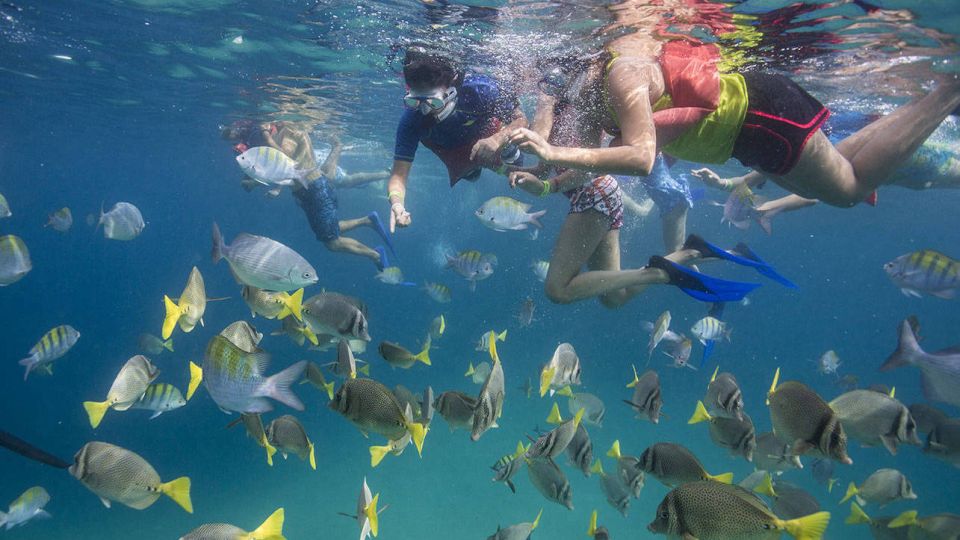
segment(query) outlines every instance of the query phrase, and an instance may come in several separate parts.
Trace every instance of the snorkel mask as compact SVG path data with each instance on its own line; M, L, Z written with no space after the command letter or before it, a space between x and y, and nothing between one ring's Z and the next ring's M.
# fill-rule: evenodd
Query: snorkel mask
M449 87L445 92L438 89L426 94L416 94L412 92L408 92L403 98L404 104L407 108L416 109L423 115L434 115L438 121L442 121L446 118L455 110L458 96L456 87Z

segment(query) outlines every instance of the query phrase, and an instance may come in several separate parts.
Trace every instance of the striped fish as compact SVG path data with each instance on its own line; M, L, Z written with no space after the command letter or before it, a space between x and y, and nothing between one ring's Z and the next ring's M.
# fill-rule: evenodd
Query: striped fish
M450 255L446 255L447 261L446 268L452 269L470 282L470 291L476 290L476 282L489 278L494 273L495 256L491 254L483 254L475 250L461 251L456 257Z
M524 463L523 455L525 454L529 445L526 448L520 440L514 453L503 456L490 468L496 473L492 480L496 482L504 482L513 493L516 493L516 488L512 480L512 478Z
M922 250L903 255L884 265L884 270L895 285L899 287L904 295L920 297L922 292L941 298L948 299L953 299L960 284L960 262L934 250Z
M555 402L546 422L558 426L542 435L532 443L525 455L527 459L542 458L554 458L565 450L574 437L584 413L584 409L580 409L575 416L565 421L560 416L558 405Z
M266 186L291 186L297 183L304 184L306 175L314 170L298 170L296 162L279 150L272 147L258 146L247 150L235 158L242 171L252 179Z
M149 419L153 419L165 412L173 410L183 406L187 403L180 390L172 385L165 383L154 383L149 386L139 401L132 405L130 409L143 409L153 411Z
M658 373L653 370L646 371L643 376L639 376L634 365L633 370L633 381L627 384L627 388L634 388L633 394L630 400L623 400L637 412L636 418L648 418L653 424L658 424L662 405L661 388Z
M442 284L431 282L426 282L422 288L430 298L439 303L448 303L451 301L452 297L450 289L446 286Z
M617 475L624 486L627 487L634 499L639 497L645 482L645 474L640 465L640 459L634 456L624 455L621 452L619 440L615 440L607 454L607 456L617 460Z
M0 238L0 287L12 284L20 280L28 273L32 270L32 263L28 249L22 239L14 235L5 235Z
M597 473L600 477L602 490L608 503L626 518L629 507L631 494L617 475L607 475L602 468L601 462L598 458L595 463L591 468L591 472Z
M7 513L0 512L0 526L4 526L7 531L16 526L24 524L35 518L46 519L51 518L50 514L44 510L44 506L50 501L50 497L48 493L43 487L35 486L27 490L11 503Z
M571 462L581 470L585 476L589 476L593 457L593 452L592 442L583 422L581 422L577 429L576 433L566 448L567 455Z
M43 368L57 359L65 355L76 343L80 336L79 332L69 325L60 325L45 333L41 338L29 351L29 356L19 361L20 365L25 367L24 381L26 380L31 372L39 368Z
M704 345L709 341L718 341L722 339L729 341L731 330L726 323L712 316L707 316L695 323L691 329L694 336Z
M111 408L118 411L124 411L130 408L140 400L149 386L159 376L159 370L145 356L137 355L128 359L115 378L107 394L106 400L100 402L84 401L83 405L88 414L91 426L96 429L102 420L106 411Z
M245 413L259 413L271 411L274 407L266 398L268 397L281 402L297 410L304 410L301 400L290 390L290 385L299 380L306 367L306 361L300 361L269 377L263 375L269 361L269 354L262 352L246 353L223 336L218 335L209 340L201 370L192 364L191 369L202 381L213 399L222 410ZM188 391L188 399L193 394Z

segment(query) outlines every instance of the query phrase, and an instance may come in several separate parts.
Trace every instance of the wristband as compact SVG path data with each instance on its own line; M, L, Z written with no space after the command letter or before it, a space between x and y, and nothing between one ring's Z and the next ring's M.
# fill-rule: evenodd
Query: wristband
M388 192L388 199L393 197L395 196L401 201L403 201L405 197L405 193L402 191L397 190L393 190Z
M547 196L552 193L552 183L546 180L542 180L542 190L539 196L543 197Z
M719 181L720 182L720 186L722 190L730 192L734 190L734 183L728 179L721 178Z

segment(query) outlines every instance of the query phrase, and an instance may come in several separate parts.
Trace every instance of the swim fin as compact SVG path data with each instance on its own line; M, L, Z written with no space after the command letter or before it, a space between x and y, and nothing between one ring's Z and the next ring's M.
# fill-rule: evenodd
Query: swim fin
M649 260L647 267L660 269L667 273L669 280L669 284L674 285L690 296L698 300L706 302L724 302L739 301L760 284L729 281L704 275L691 269L668 260L660 256L652 256Z
M396 257L397 255L389 234L384 227L379 215L376 211L372 211L367 216L371 223L372 227L383 240L393 256Z
M699 251L704 258L720 258L740 265L754 268L761 274L789 288L799 288L796 284L781 275L771 266L761 259L744 244L740 242L734 250L730 251L725 250L708 242L695 234L690 234L684 244L682 249L693 249Z

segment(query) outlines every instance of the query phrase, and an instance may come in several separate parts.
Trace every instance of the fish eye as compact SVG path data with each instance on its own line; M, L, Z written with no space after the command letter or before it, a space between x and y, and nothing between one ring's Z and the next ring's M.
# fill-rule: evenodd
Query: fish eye
M494 217L491 216L490 219L490 221L494 221Z
M305 272L301 275L305 279L310 279L312 276L310 272Z
M669 512L665 510L663 511L661 511L659 515L660 518L665 520L669 518Z

